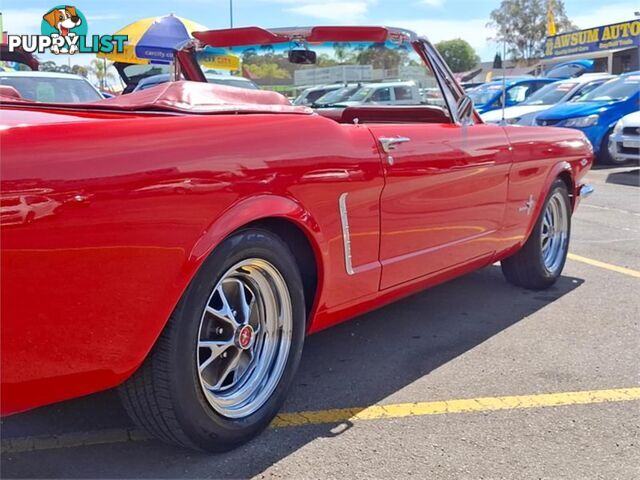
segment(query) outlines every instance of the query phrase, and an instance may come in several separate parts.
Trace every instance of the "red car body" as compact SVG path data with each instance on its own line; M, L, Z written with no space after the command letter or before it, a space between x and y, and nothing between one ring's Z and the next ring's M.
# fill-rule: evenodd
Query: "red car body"
M9 414L112 387L126 380L146 358L188 284L207 255L232 232L252 222L268 222L305 239L310 253L313 293L308 333L313 333L394 300L505 258L520 248L528 236L548 188L559 175L569 185L575 209L583 177L591 164L591 148L581 133L574 130L432 123L342 123L304 109L206 114L140 111L133 102L129 109L58 108L16 104L3 105L0 135L2 144L1 197L15 197L30 192L58 203L54 212L37 220L2 227L2 414ZM393 153L393 165L379 146L378 137L406 136L413 140Z

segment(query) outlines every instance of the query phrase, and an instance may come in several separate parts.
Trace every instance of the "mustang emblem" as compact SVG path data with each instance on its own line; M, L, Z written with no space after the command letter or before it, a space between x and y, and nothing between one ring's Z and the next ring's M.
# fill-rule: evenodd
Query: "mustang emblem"
M525 205L519 208L519 212L526 212L527 215L530 215L533 208L535 204L535 201L532 195L530 195Z

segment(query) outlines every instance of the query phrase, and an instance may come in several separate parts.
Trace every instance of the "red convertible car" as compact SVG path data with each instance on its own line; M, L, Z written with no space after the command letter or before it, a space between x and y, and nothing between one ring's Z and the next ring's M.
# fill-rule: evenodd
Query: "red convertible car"
M433 45L409 31L379 27L325 27L264 30L256 27L194 33L195 40L176 51L175 81L132 94L88 104L35 103L10 95L1 97L1 201L31 196L45 198L52 209L25 222L0 217L2 250L2 413L6 415L117 386L128 412L139 425L162 440L197 449L219 451L236 447L264 429L278 412L298 367L305 336L420 290L499 261L508 281L532 290L550 287L562 272L569 243L572 212L591 188L582 181L592 162L592 149L583 134L573 129L484 125ZM287 97L312 85L335 83L384 84L367 101L327 104L318 109L291 105ZM218 54L239 56L242 70L226 73L251 77L262 90L246 90L206 83L203 69ZM410 104L392 101L411 98L409 90L430 93Z

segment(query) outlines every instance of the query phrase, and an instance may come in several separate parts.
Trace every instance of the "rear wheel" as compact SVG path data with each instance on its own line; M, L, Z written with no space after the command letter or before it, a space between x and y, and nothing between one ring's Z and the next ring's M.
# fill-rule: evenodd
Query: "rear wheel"
M248 229L232 235L208 258L188 288L153 350L139 371L120 388L121 397L128 412L138 425L160 439L188 447L211 451L229 450L249 440L267 426L280 408L297 368L302 350L306 324L302 282L293 257L287 246L276 236L265 230Z
M567 257L571 225L571 209L567 186L561 179L557 179L553 184L531 234L529 238L520 251L501 262L502 270L508 281L516 285L531 289L538 290L550 287L557 279L561 273Z

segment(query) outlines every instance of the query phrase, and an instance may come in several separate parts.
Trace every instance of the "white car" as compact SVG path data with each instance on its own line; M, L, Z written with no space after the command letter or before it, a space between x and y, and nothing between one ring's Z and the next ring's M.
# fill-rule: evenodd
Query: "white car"
M608 146L611 157L616 163L622 163L631 160L640 161L640 111L625 115L617 123L609 137L609 144Z
M240 88L255 90L260 89L254 82L249 79L239 76L204 73L208 83L216 84ZM142 78L137 84L132 92L136 92L154 87L161 84L169 82L171 78L169 74L159 74Z
M103 96L86 78L73 74L36 71L15 71L13 72L0 72L0 84L12 87L25 99L41 102L64 103L85 103L103 100Z
M344 84L334 84L330 85L315 86L307 88L293 101L293 105L308 106L316 102L320 98L326 94L337 90L342 88Z
M504 110L504 118L507 124L530 125L535 125L535 117L538 113L551 107L556 104L570 101L587 93L614 76L604 73L596 73L594 74L585 74L579 77L563 80L546 85L532 95L522 103ZM487 123L500 123L503 117L502 110L498 109L481 114L482 119Z
M364 85L351 96L347 101L341 102L341 105L350 106L354 106L363 104L386 105L418 105L422 104L423 100L418 87L414 81L397 81L395 82L372 83Z

